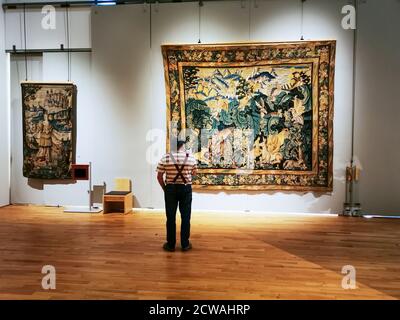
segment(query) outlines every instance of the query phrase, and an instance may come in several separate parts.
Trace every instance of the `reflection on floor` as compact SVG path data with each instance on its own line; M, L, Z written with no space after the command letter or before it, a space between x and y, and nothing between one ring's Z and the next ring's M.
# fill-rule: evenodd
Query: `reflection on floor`
M400 299L400 219L369 219L329 216L235 213L194 213L192 220L193 251L168 253L161 250L164 239L164 214L143 212L125 215L79 214L63 213L62 208L51 208L20 206L11 206L0 209L0 299L251 299ZM53 265L56 269L56 289L47 291L41 287L43 265ZM340 272L344 265L353 265L356 269L357 288L345 290L341 287L344 275Z

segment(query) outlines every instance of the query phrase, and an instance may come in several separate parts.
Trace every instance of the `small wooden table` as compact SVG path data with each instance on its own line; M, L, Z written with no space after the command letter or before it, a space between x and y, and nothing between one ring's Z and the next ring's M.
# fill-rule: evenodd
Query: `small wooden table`
M133 203L133 196L132 192L124 191L114 191L103 194L103 214L110 213L128 213L132 211Z

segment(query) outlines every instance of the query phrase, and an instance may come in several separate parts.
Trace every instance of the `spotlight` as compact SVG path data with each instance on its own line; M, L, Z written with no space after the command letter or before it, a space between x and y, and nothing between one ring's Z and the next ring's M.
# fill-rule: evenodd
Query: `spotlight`
M115 5L118 3L115 1L99 0L97 0L96 3L97 6L110 6Z

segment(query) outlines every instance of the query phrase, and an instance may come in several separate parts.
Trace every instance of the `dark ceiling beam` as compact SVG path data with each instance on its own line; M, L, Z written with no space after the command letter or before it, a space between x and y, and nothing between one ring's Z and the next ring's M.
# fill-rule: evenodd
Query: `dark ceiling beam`
M143 4L170 3L193 2L201 2L222 1L220 0L159 0L103 0L99 1L93 0L79 0L75 1L55 1L33 2L11 2L3 3L2 7L5 10L19 9L26 8L41 8L46 5L51 5L55 7L65 7L94 6L106 2L114 2L118 5L135 4ZM227 0L221 0L224 1L229 1Z
M27 54L32 55L46 53L75 53L88 52L92 52L92 49L88 48L72 48L70 49L26 49L28 50L20 49L8 49L5 51L6 53L17 54L23 54Z

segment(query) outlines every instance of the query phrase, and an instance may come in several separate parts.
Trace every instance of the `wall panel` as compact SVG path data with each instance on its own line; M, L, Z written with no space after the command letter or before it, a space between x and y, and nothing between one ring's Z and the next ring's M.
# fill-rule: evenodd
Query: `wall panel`
M26 31L26 49L59 49L62 43L66 49L68 47L67 36L67 16L65 8L56 7L56 12L55 29L44 29L42 26L42 20L45 16L40 9L32 8L27 8L25 13ZM69 27L69 48L91 48L90 12L90 8L86 7L80 8L70 8L68 13ZM6 49L11 50L14 44L18 50L25 49L24 14L23 9L9 9L5 11L6 48Z
M150 59L150 16L149 6L137 5L126 5L110 7L94 7L92 13L92 37L93 43L92 66L92 105L93 115L89 121L93 124L92 131L82 127L82 135L89 133L92 137L91 154L98 173L97 178L105 180L111 189L114 178L125 177L132 179L136 206L151 206L151 195L150 190L152 175L151 164L146 162L146 135L152 126L152 109L150 103L151 92L150 87L151 80Z
M23 164L23 159L22 112L21 89L20 83L26 79L25 64L25 59L23 55L11 56L10 66L11 86L10 98L11 126L11 155L12 159L11 174L11 203L23 203L44 204L43 186L41 181L29 180L23 176L22 172ZM43 80L42 71L42 62L43 60L41 55L27 56L27 60L28 80L39 81Z
M5 53L5 47L4 20L4 14L2 10L0 10L0 207L9 204L10 186L10 160L9 149L10 145L9 136L9 109L8 100L9 92L8 94L9 86L8 61L9 57ZM0 1L1 6L2 1Z
M400 150L398 146L400 139L400 102L396 95L398 91L400 68L400 39L399 35L400 25L399 15L400 11L400 2L395 0L377 0L359 4L359 30L357 55L355 149L356 163L362 168L359 188L360 192L360 201L365 212L376 214L395 214L400 215L400 190L399 186L400 174Z

